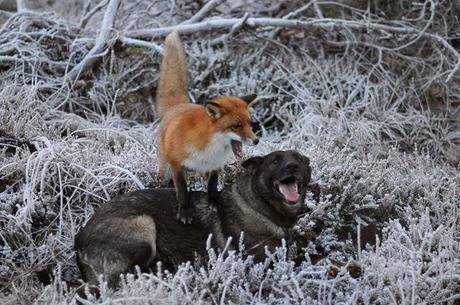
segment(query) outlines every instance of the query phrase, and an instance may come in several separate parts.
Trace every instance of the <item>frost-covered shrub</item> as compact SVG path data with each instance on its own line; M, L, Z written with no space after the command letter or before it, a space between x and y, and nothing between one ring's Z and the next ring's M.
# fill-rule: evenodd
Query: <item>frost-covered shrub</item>
M13 16L0 30L1 53L10 47L23 57L0 61L0 304L76 304L77 299L84 304L294 304L455 304L460 298L460 241L458 215L460 180L458 172L459 122L455 115L460 94L457 75L449 83L444 80L452 58L439 57L439 48L417 44L424 52L383 53L381 62L375 49L358 48L334 49L328 44L335 33L299 33L295 31L243 30L225 44L212 45L215 33L184 37L189 63L191 97L199 103L216 95L258 93L259 101L253 106L253 117L262 142L257 147L244 147L248 156L261 155L280 149L297 149L311 159L313 182L318 183L322 192L317 202L310 193L306 203L310 210L296 222L291 239L275 253L267 253L267 260L259 264L238 252L215 253L195 264L185 262L176 272L158 271L124 275L120 289L114 291L101 282L101 299L80 300L74 290L81 284L72 239L98 207L120 193L158 185L155 140L157 126L152 108L160 58L156 51L116 44L72 88L62 83L67 68L55 63L67 59L70 67L81 60L91 46L91 37L96 33L102 11L83 30L77 25L82 15L97 4L92 2L58 1L53 4L58 14L28 12ZM132 28L176 24L191 17L199 1L124 1L117 20L117 27L127 24ZM245 7L243 1L233 1L218 7L212 15L243 16L245 9L262 16L283 16L291 6L295 9L304 4L293 0L285 7L258 0ZM437 10L431 27L442 33L456 33L449 1L441 1L438 8L447 10L444 17ZM402 1L401 22L413 22L423 27L426 20L417 18L425 6ZM221 172L222 184L238 180L239 164L231 164ZM394 8L376 9L386 1L373 1L368 18L380 18L383 13L393 16ZM364 11L345 9L343 15L360 18ZM202 186L200 179L190 179L190 186L199 190ZM308 10L298 18L315 17L315 10ZM38 39L37 33L49 34L46 39ZM355 3L361 1L339 1L346 5ZM349 271L356 265L360 272Z

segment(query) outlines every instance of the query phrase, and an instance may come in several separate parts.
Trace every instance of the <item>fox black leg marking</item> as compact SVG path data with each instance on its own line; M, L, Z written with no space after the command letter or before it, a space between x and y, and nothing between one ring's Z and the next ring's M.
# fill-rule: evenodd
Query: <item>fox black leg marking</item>
M174 173L173 177L178 203L178 209L177 218L185 224L187 223L191 223L192 219L193 209L190 199L190 195L187 188L187 184L184 170L180 169Z
M209 173L208 180L207 188L208 194L208 198L209 202L213 204L217 204L217 200L219 196L218 185L218 171L213 171Z

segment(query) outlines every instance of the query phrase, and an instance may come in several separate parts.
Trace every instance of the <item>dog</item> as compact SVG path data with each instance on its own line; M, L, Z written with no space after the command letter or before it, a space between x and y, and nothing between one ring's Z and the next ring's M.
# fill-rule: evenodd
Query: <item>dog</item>
M197 207L194 211L197 221L187 226L175 218L176 210L172 202L177 203L174 189L148 189L131 192L114 199L100 207L75 237L75 247L77 251L77 262L82 274L83 280L93 285L97 285L97 275L103 274L111 286L116 286L120 275L136 265L146 269L159 260L167 268L176 266L185 261L192 261L198 256L206 256L206 245L209 234L212 234L212 247L223 249L229 237L233 237L231 247L238 250L238 240L244 231L244 242L247 254L254 255L255 261L262 261L265 257L265 247L272 251L281 244L281 239L287 239L291 228L299 215L304 212L304 202L311 178L310 159L295 151L288 151L276 151L264 156L253 157L243 162L244 173L232 184L228 185L220 192L216 202L209 202L209 197L203 192L191 192L191 199Z

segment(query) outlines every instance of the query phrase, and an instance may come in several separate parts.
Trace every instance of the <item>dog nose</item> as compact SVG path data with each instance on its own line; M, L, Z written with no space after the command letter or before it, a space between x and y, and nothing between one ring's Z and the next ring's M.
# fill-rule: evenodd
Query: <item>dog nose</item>
M286 166L286 169L292 171L297 170L299 167L297 163L293 162L289 162Z
M256 145L259 143L259 139L257 138L253 140L253 144Z

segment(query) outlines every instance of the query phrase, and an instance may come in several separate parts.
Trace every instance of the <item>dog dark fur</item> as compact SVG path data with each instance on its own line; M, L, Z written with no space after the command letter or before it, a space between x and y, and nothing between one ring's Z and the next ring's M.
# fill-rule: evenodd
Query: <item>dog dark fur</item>
M237 179L235 183L224 188L216 202L211 205L205 192L191 192L191 199L194 203L195 209L194 222L190 225L185 225L176 219L176 199L174 189L154 189L134 191L112 200L99 208L87 224L76 236L77 260L84 280L92 284L97 284L97 274L104 274L111 285L116 285L120 273L126 272L135 265L145 268L160 260L165 266L176 266L182 262L194 259L197 255L206 255L206 241L209 234L213 233L213 245L222 249L228 237L233 237L233 247L236 248L241 232L244 232L244 240L247 253L254 255L256 260L264 260L265 246L272 250L280 245L281 239L286 238L289 230L303 209L306 192L311 176L311 171L308 158L295 151L277 151L263 157L253 157L242 163L247 172Z

